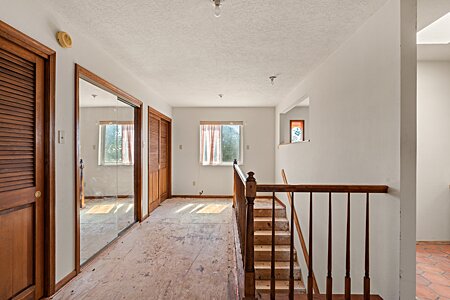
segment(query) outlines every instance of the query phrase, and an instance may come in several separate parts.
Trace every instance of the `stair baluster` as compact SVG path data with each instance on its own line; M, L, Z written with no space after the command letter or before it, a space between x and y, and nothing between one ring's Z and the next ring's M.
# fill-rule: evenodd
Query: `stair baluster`
M348 193L347 204L347 219L346 240L346 264L345 285L345 300L350 300L351 296L351 287L350 266L350 193Z
M328 255L327 277L326 294L326 299L328 300L332 300L332 193L329 193L329 202L328 206L329 210L328 215Z
M308 287L307 292L308 300L312 300L313 298L313 276L312 278L313 270L313 195L311 191L310 194L310 201L309 222L309 255L308 276Z
M364 300L369 300L370 298L370 287L369 266L369 193L367 193L366 196L366 213L365 244L365 266L364 287Z
M272 233L271 254L271 275L270 290L270 294L271 300L275 300L275 194L273 191L272 196Z
M294 194L292 191L291 197L293 201L292 200L291 215L291 222L290 247L290 261L289 288L289 299L292 300L294 299L294 247L294 225L293 227L294 221L294 215L295 205L294 198Z

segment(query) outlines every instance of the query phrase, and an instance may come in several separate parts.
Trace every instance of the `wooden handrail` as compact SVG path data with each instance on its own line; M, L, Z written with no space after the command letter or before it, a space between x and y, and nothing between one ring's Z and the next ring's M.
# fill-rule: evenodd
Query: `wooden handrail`
M247 180L247 178L244 174L243 172L238 165L237 160L234 160L233 167L235 171L236 171L240 178L243 184L245 184Z
M292 193L286 192L289 202L290 206L294 213L294 221L300 242L302 250L306 265L308 266L309 264L309 256L307 248L302 231L300 225L298 216L295 207L293 209L293 200L291 194ZM320 294L320 293L314 273L312 273L313 285L314 293L316 294ZM284 184L288 184L287 178L284 169L282 169L281 173Z
M256 192L294 192L317 193L381 193L388 193L388 186L382 185L314 185L301 185L279 184L258 184L256 188Z

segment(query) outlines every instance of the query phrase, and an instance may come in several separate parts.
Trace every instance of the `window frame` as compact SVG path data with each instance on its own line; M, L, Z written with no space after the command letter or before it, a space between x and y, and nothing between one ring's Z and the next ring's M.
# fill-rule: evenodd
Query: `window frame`
M104 167L113 166L134 166L134 159L133 157L133 162L127 163L120 162L111 163L105 162L105 156L104 154L105 150L104 148L105 144L104 139L105 141L105 136L106 126L111 125L133 125L133 129L135 126L135 122L131 121L100 121L98 125L99 131L98 150L98 166L106 166ZM134 143L134 138L133 141Z
M220 163L216 164L203 164L202 153L202 148L201 131L202 125L216 125L225 126L229 125L240 126L240 139L239 156L238 165L244 165L244 123L241 121L200 121L199 132L199 164L206 167L211 166L209 167L232 166L235 162L225 162L221 161Z

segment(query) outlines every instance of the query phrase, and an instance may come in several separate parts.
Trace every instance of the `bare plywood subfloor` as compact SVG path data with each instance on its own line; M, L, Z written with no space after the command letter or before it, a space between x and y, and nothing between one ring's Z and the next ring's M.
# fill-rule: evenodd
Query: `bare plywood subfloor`
M171 199L166 201L152 213L148 219L124 236L85 268L83 272L57 293L52 299L235 299L236 286L234 238L233 233L231 199ZM197 212L202 208L209 205L214 209Z

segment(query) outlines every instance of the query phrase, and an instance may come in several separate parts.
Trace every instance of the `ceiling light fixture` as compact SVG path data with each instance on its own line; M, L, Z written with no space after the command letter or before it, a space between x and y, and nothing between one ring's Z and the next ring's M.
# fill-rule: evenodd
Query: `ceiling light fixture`
M219 97L222 101L223 95L223 94L218 94Z
M271 81L271 85L274 85L274 82L277 77L278 76L272 75L274 76L270 76L269 78Z
M220 17L221 13L221 7L223 3L226 0L211 0L212 3L215 9L214 12L215 17Z
M95 100L98 95L94 94L92 94L93 100Z

